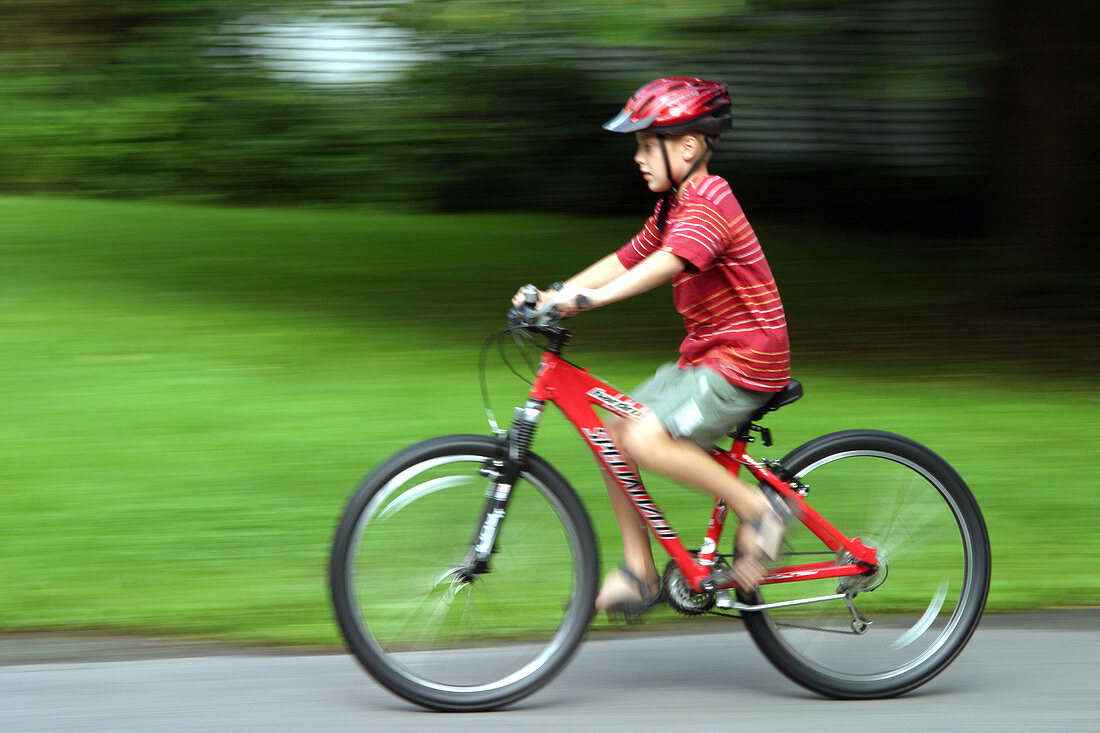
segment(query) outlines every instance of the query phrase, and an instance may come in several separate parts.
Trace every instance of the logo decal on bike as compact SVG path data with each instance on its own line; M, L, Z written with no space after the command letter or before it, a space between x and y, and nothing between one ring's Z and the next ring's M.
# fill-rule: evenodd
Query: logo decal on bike
M623 395L614 395L610 394L600 387L596 387L586 393L603 406L615 413L625 417L638 418L642 417L649 411L644 406Z
M495 539L497 527L504 515L504 511L500 508L496 508L487 516L484 524L479 534L478 542L475 547L475 551L479 556L486 555L491 551L493 543Z
M434 438L406 449L374 470L345 508L332 545L328 583L340 632L364 669L397 695L427 708L450 711L495 709L515 702L546 684L580 646L593 614L599 548L586 511L569 484L549 463L527 452L545 402L557 405L580 434L615 493L619 490L674 562L669 601L681 612L697 615L715 608L756 608L741 617L755 642L782 674L822 696L852 699L888 698L909 692L933 678L957 657L980 622L989 591L991 552L981 509L963 479L929 449L900 435L870 430L844 430L809 440L780 462L754 460L746 451L749 436L738 434L730 450L711 449L716 464L735 477L742 469L783 494L803 496L822 474L837 508L859 506L864 523L843 512L836 526L799 498L798 551L781 553L794 564L770 570L761 585L829 580L830 587L788 591L788 600L739 605L731 598L696 597L692 590L707 582L718 559L725 523L735 513L717 499L698 554L686 548L647 494L640 474L618 448L593 407L633 420L651 413L646 406L560 357L570 335L551 314L526 306L509 312L509 328L498 330L497 339L510 338L516 329L535 331L547 339L540 369L524 407L515 415L511 439L505 439L486 404L494 436L457 435ZM504 579L487 573L533 567L551 557L575 582L540 588L541 607L524 616L524 654L492 655L501 665L470 664L470 643L500 636L496 622L501 595L490 591ZM906 633L867 634L872 621L862 612L890 608L889 622ZM436 546L444 529L456 552L425 564L424 552L400 550ZM804 609L822 602L835 607L837 623L809 624ZM845 534L858 529L865 537L889 537L897 572L891 577L878 543ZM387 572L363 572L361 553L370 547L380 553ZM393 625L394 577L405 579L397 591L410 612ZM446 527L441 526L440 494L458 485L474 489L446 499ZM525 498L506 508L512 485L520 476L536 490L520 489ZM890 472L866 465L868 455L887 462ZM930 582L907 583L903 576L908 568ZM922 532L911 532L912 509L920 512ZM828 664L822 664L820 632L827 634ZM936 552L941 541L964 551ZM387 520L400 512L400 530ZM404 654L410 645L428 654Z
M678 537L677 533L672 529L645 490L639 478L630 468L628 463L621 455L604 427L594 429L582 428L583 435L599 453L600 457L630 498L657 537L672 539Z
M767 577L769 581L787 580L801 578L810 578L819 576L821 572L818 568L811 570L807 570L769 573Z

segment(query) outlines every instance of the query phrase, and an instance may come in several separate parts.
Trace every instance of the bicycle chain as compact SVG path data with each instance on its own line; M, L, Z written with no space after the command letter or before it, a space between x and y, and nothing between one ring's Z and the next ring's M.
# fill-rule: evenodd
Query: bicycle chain
M779 627L817 631L828 633L856 635L860 633L852 630L833 628L777 622L773 621L773 625ZM739 620L743 620L742 614L735 614L712 610L705 612L711 615L720 616Z
M859 632L852 630L804 625L785 623L778 623L773 621L774 626L781 627L808 630L839 634L859 635Z

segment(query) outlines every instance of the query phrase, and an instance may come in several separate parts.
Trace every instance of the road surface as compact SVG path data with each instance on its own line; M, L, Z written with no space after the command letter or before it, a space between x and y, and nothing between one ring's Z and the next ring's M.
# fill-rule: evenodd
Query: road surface
M628 632L621 635L591 637L557 681L512 708L492 713L448 714L425 712L385 692L346 655L261 652L143 640L98 639L83 637L0 636L0 731L60 733L98 731L507 731L750 731L975 731L1100 731L1100 611L1076 611L1014 617L987 616L963 654L940 676L914 693L892 700L850 702L821 699L790 683L766 662L737 623L717 634ZM699 662L716 644L725 650L710 669L701 668Z

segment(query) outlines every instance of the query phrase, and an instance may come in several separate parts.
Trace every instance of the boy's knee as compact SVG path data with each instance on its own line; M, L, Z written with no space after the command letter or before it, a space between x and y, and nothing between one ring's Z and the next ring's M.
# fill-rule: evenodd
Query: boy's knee
M607 419L605 423L608 431L615 443L623 454L630 460L634 460L635 446L634 432L635 421L616 416L612 416Z
M608 416L605 420L605 426L608 433L619 447L625 452L625 448L623 445L624 439L628 430L629 421L617 416Z
M627 419L616 417L609 419L606 424L609 432L619 448L628 459L640 465L648 465L649 451L653 450L661 437L666 437L667 433L657 419L651 415L641 420Z

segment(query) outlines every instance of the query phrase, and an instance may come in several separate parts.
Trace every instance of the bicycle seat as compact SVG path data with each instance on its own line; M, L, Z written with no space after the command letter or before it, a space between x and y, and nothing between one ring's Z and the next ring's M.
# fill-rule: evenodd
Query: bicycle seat
M778 392L755 413L751 417L749 422L761 419L765 414L795 402L803 396L803 388L800 382L792 378L788 385Z

